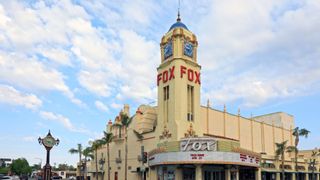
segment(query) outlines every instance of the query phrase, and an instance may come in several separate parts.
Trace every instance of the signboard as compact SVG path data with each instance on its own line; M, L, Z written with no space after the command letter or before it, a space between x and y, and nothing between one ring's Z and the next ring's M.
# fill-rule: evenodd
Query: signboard
M181 65L180 67L176 67L180 69L178 70L177 70L180 74L179 73L180 78L187 78L190 82L194 82L196 84L201 84L200 79L200 72L197 71L186 67ZM166 70L162 72L160 72L157 76L157 85L158 87L161 82L164 83L165 83L173 79L175 79L175 66L173 66L168 69L170 70Z
M180 151L184 152L189 151L217 151L217 142L215 139L211 138L189 138L185 139L182 139L180 142Z
M251 156L240 153L232 152L228 152L206 151L196 152L192 151L188 151L186 152L167 152L163 153L155 154L149 157L149 166L159 165L164 164L187 164L185 163L195 164L199 163L200 164L207 164L205 163L212 164L216 163L219 164L237 164L242 165L253 166L258 167L260 164L260 158Z

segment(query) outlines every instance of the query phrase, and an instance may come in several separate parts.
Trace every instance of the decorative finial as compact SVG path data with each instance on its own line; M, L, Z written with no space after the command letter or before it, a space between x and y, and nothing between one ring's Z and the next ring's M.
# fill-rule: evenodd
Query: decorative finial
M238 116L240 116L240 112L241 112L239 107L238 110Z
M210 101L211 100L207 99L207 107L210 107Z
M224 103L224 112L226 112L226 105Z
M178 14L177 21L180 22L181 21L180 14L180 0L177 2L179 2L178 7Z

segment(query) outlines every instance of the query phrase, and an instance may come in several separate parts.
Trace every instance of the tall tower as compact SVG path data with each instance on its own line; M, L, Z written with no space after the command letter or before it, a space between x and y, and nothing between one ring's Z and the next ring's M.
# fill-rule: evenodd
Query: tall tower
M176 141L183 137L197 136L199 131L200 122L200 71L201 67L197 62L197 50L198 44L196 36L192 32L188 30L187 26L181 22L180 16L178 12L177 22L172 25L167 33L163 36L160 44L161 50L161 63L157 69L158 73L157 77L158 95L158 117L157 134L160 134L159 139L161 141Z

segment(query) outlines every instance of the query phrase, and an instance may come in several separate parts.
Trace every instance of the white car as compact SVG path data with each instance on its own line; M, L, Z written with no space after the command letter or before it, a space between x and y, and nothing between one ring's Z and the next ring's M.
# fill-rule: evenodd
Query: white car
M14 180L13 177L9 176L4 176L0 179L3 180Z

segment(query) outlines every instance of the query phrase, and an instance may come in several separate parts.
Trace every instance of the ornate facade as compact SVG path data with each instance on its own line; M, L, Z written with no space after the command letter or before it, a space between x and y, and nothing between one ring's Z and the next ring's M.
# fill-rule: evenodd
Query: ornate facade
M191 180L195 179L214 180L226 179L231 180L249 180L254 179L273 180L279 180L281 175L281 161L275 156L276 144L287 140L287 146L294 145L295 138L291 132L295 128L293 116L280 112L250 118L242 117L239 110L238 114L229 114L225 108L221 111L211 108L209 102L204 107L200 105L201 68L197 60L197 50L198 44L197 37L181 21L179 16L177 22L172 25L167 33L162 37L160 45L161 53L161 61L157 70L158 102L157 106L141 105L131 117L129 108L126 104L120 113L126 114L133 119L126 132L121 125L121 116L116 117L115 121L108 123L106 129L114 135L113 141L110 145L110 167L105 163L103 167L99 168L99 179L107 179L107 169L110 168L112 180L125 180L125 138L128 137L127 174L129 180L143 179L154 180ZM312 159L310 151L303 151L298 157L298 172L294 170L294 154L286 153L284 166L286 179L295 179L295 172L302 179L311 179L311 172L315 174L314 178L319 178L319 164L313 169L308 162ZM99 150L97 159L106 159L106 147ZM91 178L96 177L94 160L87 170L92 174Z

